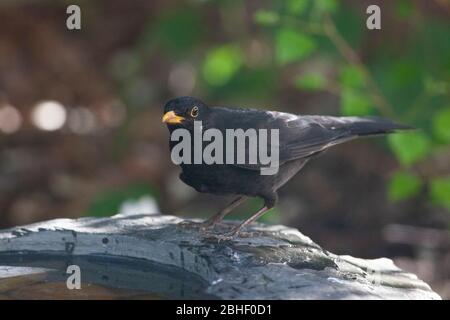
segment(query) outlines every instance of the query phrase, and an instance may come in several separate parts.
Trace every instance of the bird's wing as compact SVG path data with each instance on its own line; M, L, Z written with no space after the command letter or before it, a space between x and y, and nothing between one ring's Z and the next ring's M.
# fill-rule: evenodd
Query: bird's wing
M332 146L355 138L357 135L353 134L351 130L352 121L356 121L356 119L341 118L326 116L295 116L295 117L280 124L281 129L280 138L280 162L282 163L290 160L310 157L319 153Z
M340 118L321 116L300 116L292 114L280 112L267 112L268 117L264 121L264 126L268 129L279 129L279 157L278 161L279 165L292 160L306 158L313 156L336 144L349 140L355 137L346 127L347 121ZM259 160L257 164L234 164L235 166L246 169L257 170L266 166L261 164ZM270 153L273 141L268 139L267 149ZM246 160L250 152L248 144L246 147Z
M280 112L269 112L266 113L270 116L267 125L267 129L279 129L279 165L292 160L306 158L319 154L330 147L356 138L360 136L383 134L395 131L401 129L411 129L411 127L399 124L386 119L374 117L339 117L310 115L300 116L292 114ZM262 166L258 164L254 165L237 165L240 167L248 169L258 169ZM270 140L268 149L270 151Z
M233 116L233 120L227 121L228 124L232 123L234 128L279 129L279 165L292 160L306 158L310 157L322 152L330 147L356 138L360 136L383 134L395 131L399 129L412 129L410 127L399 124L386 119L374 117L341 117L308 115L302 116L281 112L267 111L265 112L248 110L239 117ZM265 166L259 162L255 164L236 164L237 167L248 169L257 170ZM270 152L273 142L269 137L267 149ZM250 153L248 144L247 143L245 152L247 160Z

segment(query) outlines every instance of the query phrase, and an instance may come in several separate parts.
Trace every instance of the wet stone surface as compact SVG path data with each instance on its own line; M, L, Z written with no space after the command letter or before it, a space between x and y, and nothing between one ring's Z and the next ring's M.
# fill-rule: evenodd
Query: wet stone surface
M396 267L391 260L385 258L370 260L335 255L323 249L297 230L283 226L272 226L256 224L248 229L241 238L231 241L219 241L213 237L201 234L195 224L174 216L137 214L133 215L118 215L107 218L58 219L0 231L0 298L42 298L42 292L48 292L51 298L113 299L117 298L158 299L170 298L183 299L408 299L440 299L429 286L414 275L403 271ZM74 264L80 266L83 286L90 289L74 293L66 289L66 267ZM227 230L232 225L223 225L218 229ZM50 294L57 293L59 298Z

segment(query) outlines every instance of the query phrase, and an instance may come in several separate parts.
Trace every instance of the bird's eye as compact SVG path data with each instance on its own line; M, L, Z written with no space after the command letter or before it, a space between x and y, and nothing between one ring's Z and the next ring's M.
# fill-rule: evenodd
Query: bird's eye
M194 118L196 118L198 116L199 110L197 106L194 106L191 110L190 115Z

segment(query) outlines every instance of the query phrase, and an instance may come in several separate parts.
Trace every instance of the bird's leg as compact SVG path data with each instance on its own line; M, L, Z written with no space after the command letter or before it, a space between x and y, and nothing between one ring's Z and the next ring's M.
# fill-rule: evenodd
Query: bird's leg
M241 204L247 199L245 196L240 196L235 199L227 206L221 210L215 215L206 221L202 224L201 228L202 232L212 228L218 223L222 221L224 217Z
M229 232L224 234L217 235L214 237L220 241L227 241L232 240L238 236L242 229L243 228L249 224L256 220L269 210L273 208L273 207L264 206L264 207L260 209L260 210Z
M249 218L233 229L229 234L230 237L232 238L236 237L243 228L248 225L255 221L268 211L274 207L272 207L265 206L262 208Z
M222 235L218 235L217 237L219 240L231 240L235 238L240 232L244 227L250 224L259 218L268 211L274 207L277 201L278 197L276 193L272 195L271 196L264 199L264 206L249 218L236 227L234 228L228 233Z

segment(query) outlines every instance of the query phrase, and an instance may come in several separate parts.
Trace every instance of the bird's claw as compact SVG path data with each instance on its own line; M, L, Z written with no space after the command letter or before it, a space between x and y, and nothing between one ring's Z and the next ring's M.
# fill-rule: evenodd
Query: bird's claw
M229 234L221 234L215 235L215 239L216 238L218 242L225 242L232 241L236 238L236 234L231 234L231 233Z
M235 229L235 228L230 231L222 233L214 233L215 227L220 225L222 229L228 226L225 224L217 223L213 223L209 221L200 222L188 221L179 222L179 226L183 228L196 229L201 233L202 233L204 237L215 240L219 242L226 241L231 241L235 239L239 234L239 230Z
M219 234L210 234L210 238L218 241L219 242L226 242L235 240L239 233L234 230L230 231L232 232L228 232Z
M207 221L204 221L206 222L201 223L199 227L199 231L202 233L206 234L214 230L215 226L216 225Z

